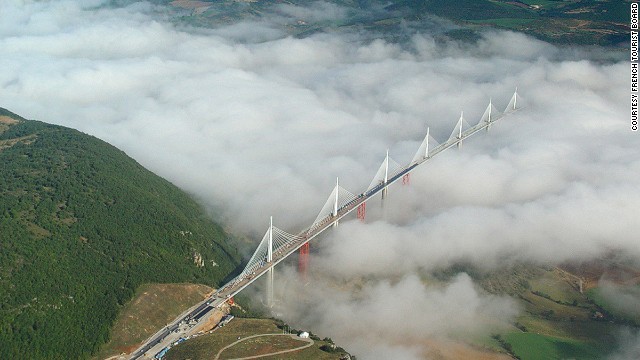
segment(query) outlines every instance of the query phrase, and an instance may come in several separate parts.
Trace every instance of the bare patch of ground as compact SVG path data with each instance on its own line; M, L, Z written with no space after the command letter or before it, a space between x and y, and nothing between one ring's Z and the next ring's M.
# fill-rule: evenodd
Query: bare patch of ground
M222 310L215 309L211 311L211 316L209 316L207 320L198 325L198 327L193 331L198 332L202 331L205 332L211 330L216 327L216 326L220 321L225 314Z
M94 358L103 359L119 354L133 351L146 339L162 327L193 305L209 296L214 290L208 286L195 284L145 284L138 289L133 299L122 308L111 331L111 339Z
M11 118L7 116L0 116L0 124L13 125L19 123L19 121Z
M621 264L606 259L580 264L567 264L559 266L561 269L584 279L584 291L597 287L600 279L605 278L610 282L613 282L619 285L629 285L640 284L640 269L627 265Z
M24 143L22 144L28 145L32 143L36 140L36 135L30 135L11 139L4 140L0 140L0 151L6 148L9 148L19 143Z
M192 0L175 0L170 3L172 6L190 10L192 10L195 15L200 14L207 10L212 4L207 2L202 1Z

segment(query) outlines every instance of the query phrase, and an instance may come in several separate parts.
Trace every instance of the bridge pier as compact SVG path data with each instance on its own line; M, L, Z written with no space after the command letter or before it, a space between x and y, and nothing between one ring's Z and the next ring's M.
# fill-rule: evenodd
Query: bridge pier
M268 271L267 274L266 298L266 304L269 308L273 307L274 303L274 271L272 266Z
M307 279L307 275L309 262L309 253L310 249L309 246L309 242L307 242L301 247L300 248L299 252L298 271L304 281L305 280Z
M402 184L405 185L409 185L410 183L410 173L406 173L408 174L403 175L402 180Z
M366 202L364 202L358 206L357 211L357 218L362 222L366 221L365 220L366 210Z

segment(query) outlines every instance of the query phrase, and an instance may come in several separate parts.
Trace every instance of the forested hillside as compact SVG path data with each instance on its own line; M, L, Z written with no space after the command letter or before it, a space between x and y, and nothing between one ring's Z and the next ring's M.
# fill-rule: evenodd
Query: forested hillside
M110 327L120 306L128 300L140 284L148 282L198 282L215 286L234 269L239 259L237 251L221 228L210 220L199 205L172 184L151 173L121 151L98 139L68 128L27 120L0 108L0 359L65 359L86 358L108 339Z
M403 33L410 29L420 30L423 24L429 24L425 19L433 15L450 20L464 27L446 31L446 37L469 40L479 39L480 35L476 30L493 27L521 32L555 44L577 44L628 47L630 2L620 0L414 0L331 0L327 2L349 11L348 15L335 21L324 19L315 22L312 17L296 20L305 20L294 25L287 23L283 30L293 36L305 37L328 28L339 29L350 32L364 28L379 34L386 34L385 39L393 42L404 38ZM170 5L174 10L173 18L175 22L208 28L232 23L241 19L256 19L274 11L280 16L279 2L265 1L238 2L234 0L175 1L171 0L151 0L156 3ZM309 2L302 0L288 0L288 4L304 7Z

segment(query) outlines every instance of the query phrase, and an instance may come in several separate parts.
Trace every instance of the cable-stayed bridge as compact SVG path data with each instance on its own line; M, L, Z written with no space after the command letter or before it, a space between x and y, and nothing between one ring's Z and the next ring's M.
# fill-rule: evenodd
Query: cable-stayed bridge
M309 227L295 234L291 234L274 226L272 220L265 234L241 273L222 286L210 297L184 313L171 324L154 335L139 349L133 353L132 359L136 359L152 348L162 343L169 334L180 331L180 324L197 322L212 310L232 300L234 296L262 276L267 274L266 301L270 307L273 303L273 267L290 255L300 249L301 257L308 256L308 243L329 228L337 225L341 219L355 210L359 219L364 219L366 210L366 202L379 193L385 198L388 186L401 179L403 183L408 183L410 172L443 151L454 146L461 147L464 140L483 129L488 130L494 122L520 109L518 102L520 98L517 89L503 113L498 111L490 101L482 116L476 124L472 126L465 119L462 113L451 134L445 142L439 143L431 136L428 127L425 137L411 161L405 165L401 165L389 157L388 150L385 158L367 189L356 195L341 187L337 179L336 185L316 218ZM301 259L300 268L306 268L306 263Z

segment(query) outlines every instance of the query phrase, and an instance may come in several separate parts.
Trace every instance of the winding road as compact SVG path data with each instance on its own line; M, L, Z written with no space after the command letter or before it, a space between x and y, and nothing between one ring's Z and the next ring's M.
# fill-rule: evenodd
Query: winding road
M271 353L252 356L239 358L229 359L230 360L238 360L253 359L270 356L292 352L302 350L307 348L313 345L314 341L309 338L301 338L295 335L289 334L259 334L246 337L236 341L226 346L219 351L215 356L214 360L219 360L220 355L226 350L246 340L258 337L271 336L288 336L295 340L296 340L308 343L300 347L295 348Z

